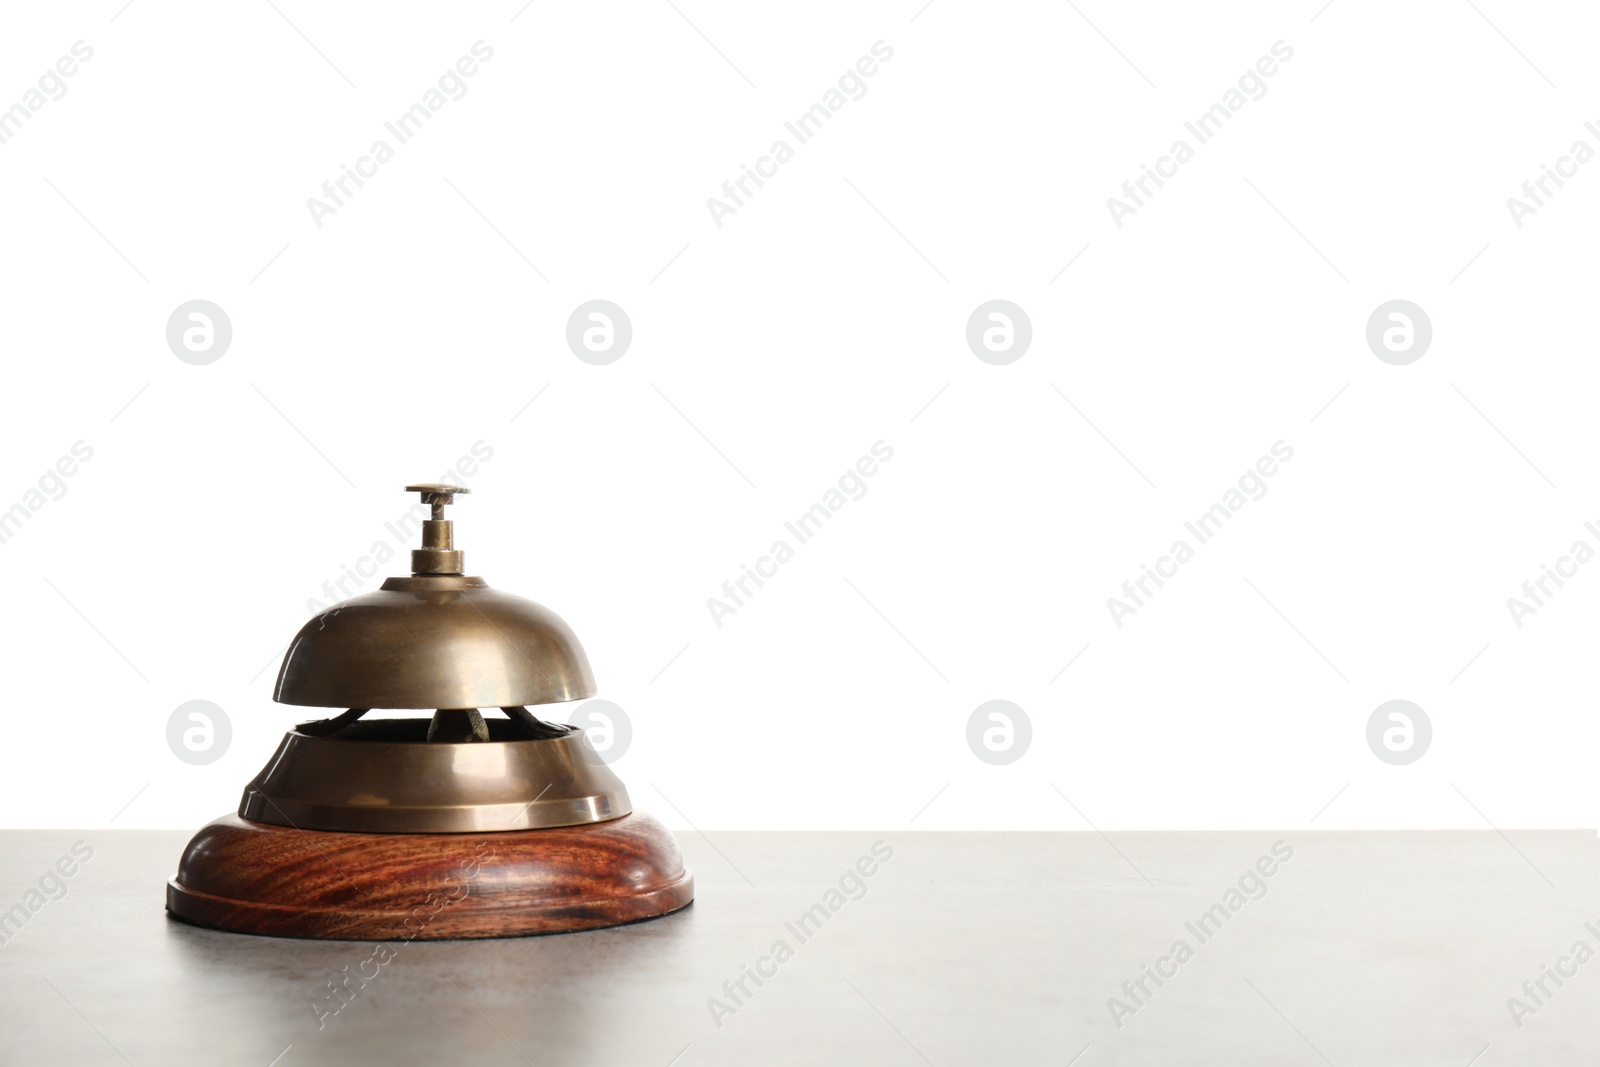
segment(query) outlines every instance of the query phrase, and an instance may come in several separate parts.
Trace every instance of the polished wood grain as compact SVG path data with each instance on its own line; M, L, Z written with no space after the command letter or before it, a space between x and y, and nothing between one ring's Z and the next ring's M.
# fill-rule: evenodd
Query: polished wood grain
M635 813L614 820L574 827L487 833L393 834L305 831L225 816L203 827L190 842L167 889L167 909L180 918L208 927L270 936L364 940L479 938L571 931L645 920L683 908L693 900L693 880L668 829L647 815Z

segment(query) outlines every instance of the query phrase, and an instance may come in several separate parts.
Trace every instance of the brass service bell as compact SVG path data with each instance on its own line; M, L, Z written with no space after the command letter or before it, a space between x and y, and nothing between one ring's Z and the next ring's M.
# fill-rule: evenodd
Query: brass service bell
M291 728L268 763L246 788L238 812L203 827L190 842L167 889L167 910L201 926L277 936L358 939L466 938L556 932L638 921L680 909L693 901L693 881L668 830L648 816L634 811L624 786L578 728L545 721L528 709L594 696L594 681L583 648L561 617L529 600L494 590L481 578L466 575L444 508L469 490L446 484L408 485L431 509L408 576L388 578L379 589L342 602L310 619L289 644L276 682L274 701L347 711ZM362 718L375 709L429 711L429 718Z

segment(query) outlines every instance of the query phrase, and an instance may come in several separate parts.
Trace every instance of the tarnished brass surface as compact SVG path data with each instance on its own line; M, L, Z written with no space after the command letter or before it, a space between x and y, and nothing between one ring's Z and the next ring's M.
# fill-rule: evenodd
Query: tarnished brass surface
M430 483L407 486L432 508L432 518L423 522L423 547L413 551L413 576L388 578L378 590L340 603L307 621L288 648L273 692L276 702L302 706L397 709L468 709L533 705L587 698L596 692L587 659L573 632L556 614L531 601L491 589L482 578L461 575L462 552L453 546L452 522L443 518L443 508L467 488Z
M423 503L431 506L431 518L423 522L423 547L412 550L412 569L414 574L435 574L458 575L464 573L464 553L454 548L452 521L444 518L444 506L453 503L454 495L471 493L469 488L433 483L407 485L406 492L419 492Z
M531 601L492 589L481 578L458 576L416 576L388 579L379 590L350 599L307 621L286 652L273 695L277 702L301 706L396 709L482 708L544 704L590 697L596 692L589 664L576 636L556 614Z
M488 719L491 740L459 743L427 742L428 718L397 720L370 720L352 724L335 737L315 737L290 730L267 765L246 788L237 814L255 821L304 829L388 833L457 833L545 828L601 822L626 815L633 809L625 788L578 730L545 740L503 740L514 735L518 725L502 719Z
M619 818L632 810L625 789L577 729L541 720L526 707L591 697L596 689L586 657L573 632L558 616L534 602L492 589L482 578L447 572L461 563L443 508L467 489L446 485L410 485L433 510L413 559L418 574L387 579L379 589L343 602L309 620L289 645L279 673L273 699L291 705L350 709L332 718L304 723L287 733L275 756L246 789L238 815L259 822L317 830L390 833L447 833L571 826ZM433 712L432 719L361 719L368 709L418 709ZM508 718L483 718L482 708L500 708Z

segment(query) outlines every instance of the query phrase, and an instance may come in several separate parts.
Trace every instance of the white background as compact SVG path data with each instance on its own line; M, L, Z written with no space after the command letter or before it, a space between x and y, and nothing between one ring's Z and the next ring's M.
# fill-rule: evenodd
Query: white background
M95 55L0 151L6 389L0 508L14 504L80 439L94 455L5 545L7 697L0 824L190 828L228 809L301 711L269 700L278 655L322 591L408 507L402 485L435 478L480 440L494 450L453 512L471 572L559 611L584 641L603 695L628 709L635 740L616 765L639 805L681 828L1098 828L1594 826L1593 656L1600 564L1584 569L1519 630L1505 603L1598 520L1593 319L1597 162L1517 228L1505 202L1600 119L1594 14L1581 5L1482 2L1182 5L904 3L745 5L698 0L349 8L112 0L91 6L10 9L0 41L0 106L10 106L80 39ZM705 603L881 439L895 454L814 541L719 629ZM1295 458L1120 630L1105 603L1281 439ZM1281 39L1294 58L1121 229L1105 205ZM480 39L495 53L427 126L318 229L305 206ZM716 227L705 205L881 39L894 56L743 208ZM591 298L614 300L632 317L633 346L609 367L580 363L563 340L568 315ZM1380 363L1363 338L1372 309L1395 297L1418 302L1433 320L1433 346L1409 367ZM1394 697L1426 708L1435 736L1421 761L1393 768L1367 750L1367 716ZM967 716L995 697L1027 709L1034 741L1019 762L989 767L966 748ZM209 367L180 363L164 341L172 309L201 297L227 310L233 345ZM191 698L226 708L233 744L218 762L192 768L167 751L167 716ZM1028 311L1033 345L1008 367L979 362L963 337L974 307L1000 297Z

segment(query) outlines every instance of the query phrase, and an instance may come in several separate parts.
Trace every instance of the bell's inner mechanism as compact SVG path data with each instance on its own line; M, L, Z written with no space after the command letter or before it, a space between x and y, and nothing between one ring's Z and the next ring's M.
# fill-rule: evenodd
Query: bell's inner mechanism
M544 720L529 708L593 696L595 687L586 656L566 622L536 603L492 589L483 579L463 574L464 558L443 508L470 490L440 483L408 486L432 512L421 524L422 546L412 551L412 575L387 579L378 590L340 603L308 621L286 651L273 696L279 703L349 710L300 724L286 735L275 756L246 789L238 815L261 822L319 830L396 833L448 833L572 826L618 818L633 810L625 789L577 728ZM363 718L373 709L431 711L431 718Z
M565 736L576 728L542 720L523 706L510 706L497 709L505 714L505 719L486 718L479 708L436 709L431 719L361 718L372 709L354 708L332 718L302 722L295 729L309 736L362 740L418 741L440 743L463 743L520 740L546 740Z

